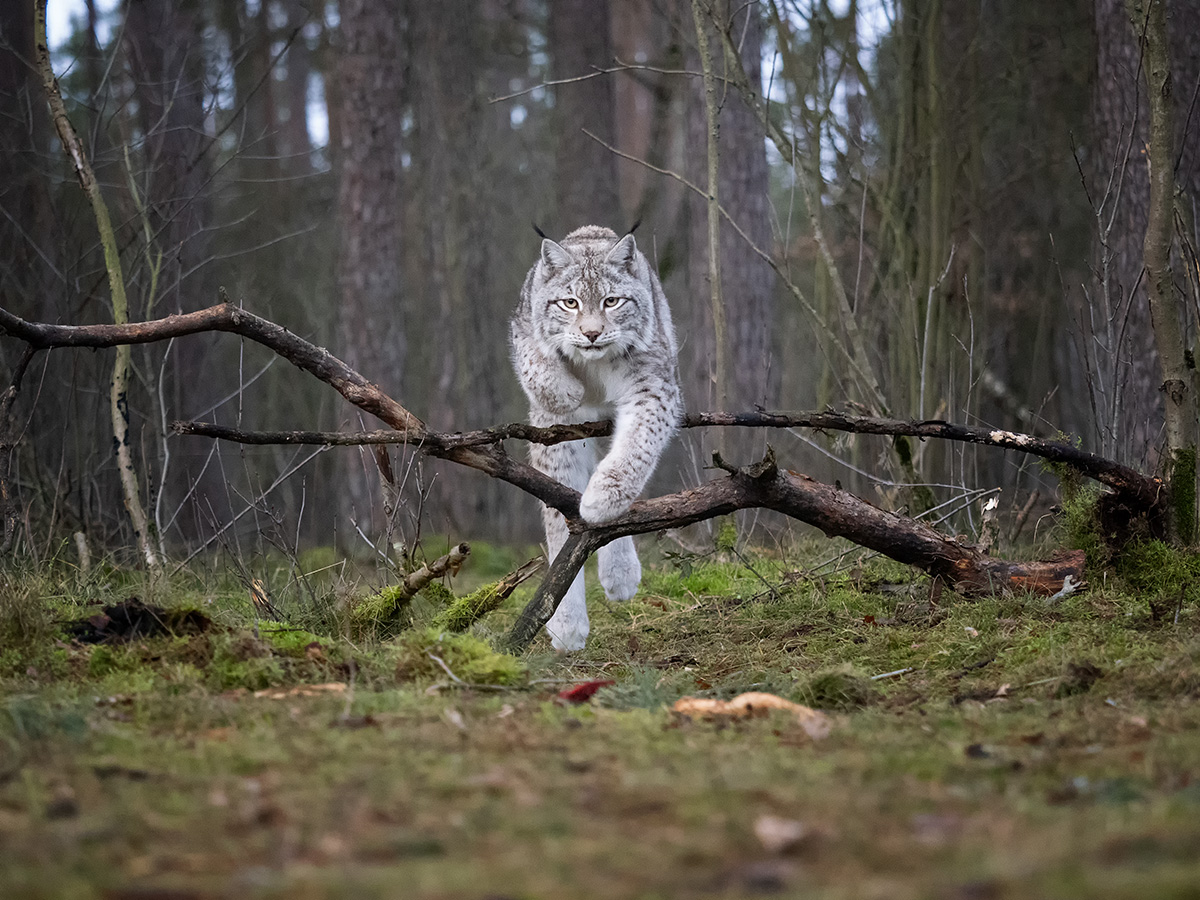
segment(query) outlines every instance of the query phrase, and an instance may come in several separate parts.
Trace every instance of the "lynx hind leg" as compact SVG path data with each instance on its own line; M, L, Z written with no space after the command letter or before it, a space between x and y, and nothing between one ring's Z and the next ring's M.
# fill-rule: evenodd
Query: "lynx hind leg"
M542 472L577 490L581 490L586 486L595 462L594 452L588 441L576 441L550 446L535 445L531 450L531 463ZM583 650L590 628L586 604L584 574L582 568L573 581L554 614L545 626L554 649L562 651ZM568 537L566 521L559 512L543 508L543 520L547 542L548 560L553 561Z
M599 579L608 599L620 601L630 600L636 595L641 579L641 568L632 537L626 536L607 544L598 551Z
M552 647L556 650L570 652L584 649L590 628L586 601L584 571L582 567L577 574L545 628L551 640ZM565 540L567 532L566 523L560 513L546 509L545 514L548 543L550 547L550 560L555 556ZM558 520L552 524L551 518ZM561 528L561 537L557 536Z

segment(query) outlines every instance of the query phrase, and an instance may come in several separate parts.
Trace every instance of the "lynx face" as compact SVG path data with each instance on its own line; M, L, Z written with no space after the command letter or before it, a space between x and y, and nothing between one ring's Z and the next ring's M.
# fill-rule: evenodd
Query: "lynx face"
M545 239L531 286L531 315L535 332L543 344L556 350L568 358L581 363L626 355L632 350L645 350L655 327L654 300L650 283L638 272L636 247L631 235L619 240L607 229L593 228L576 231L562 244Z

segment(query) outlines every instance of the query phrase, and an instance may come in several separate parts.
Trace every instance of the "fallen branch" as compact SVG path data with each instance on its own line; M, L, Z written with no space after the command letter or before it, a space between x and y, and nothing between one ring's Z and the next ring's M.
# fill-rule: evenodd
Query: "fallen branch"
M375 594L365 599L352 609L351 618L360 625L371 623L378 625L394 620L420 590L431 582L447 574L456 575L470 553L470 545L464 542L455 546L446 554L405 576L399 583L385 587Z
M605 525L583 528L579 522L571 522L571 533L537 591L510 631L509 642L518 649L526 646L553 614L561 597L591 552L617 538L682 526L748 508L768 508L814 526L830 537L842 537L946 580L957 591L967 596L1014 591L1052 594L1061 589L1065 578L1081 581L1085 555L1079 550L1047 560L1022 563L990 558L973 545L943 535L927 525L897 513L884 511L855 495L792 471L778 469L771 453L762 461L691 490L635 503L625 515Z
M1047 595L1060 591L1066 578L1081 580L1082 552L1041 562L1015 563L990 558L973 545L952 539L913 519L882 510L849 493L779 467L771 454L759 464L739 470L718 461L730 474L694 489L635 503L623 516L601 526L589 527L578 516L579 493L508 455L501 444L507 437L548 443L609 434L612 425L604 422L539 429L519 423L456 435L433 432L417 417L339 359L273 323L227 303L196 312L128 325L69 326L31 323L0 309L0 330L37 348L60 346L102 347L159 340L207 331L228 331L255 340L339 391L351 403L395 429L354 435L324 432L246 432L203 423L177 423L176 431L251 443L405 443L418 452L462 464L511 483L565 515L572 532L509 636L511 646L525 647L550 616L589 554L618 537L667 530L747 508L769 508L921 569L967 594L1023 589ZM688 416L683 426L803 427L896 436L935 437L1019 450L1071 466L1103 483L1134 513L1152 514L1162 505L1157 481L1064 443L1011 432L967 427L939 421L908 422L831 413L755 413L705 413Z
M517 587L541 569L544 564L544 558L539 556L530 560L497 582L486 585L467 595L456 599L436 616L433 622L433 627L457 633L465 631L473 624L495 609L512 594Z
M1154 512L1163 502L1162 479L1146 476L1127 466L1083 450L1064 441L1045 439L1023 433L961 425L938 420L901 420L851 415L832 411L816 412L705 412L685 415L682 428L729 427L808 428L824 431L942 439L1015 450L1068 466L1104 485L1132 508ZM507 439L519 439L543 445L612 435L612 422L606 420L540 428L517 422L480 430L450 434L426 432L424 450L438 456L459 449L493 445ZM409 433L404 431L338 432L285 431L263 432L247 431L209 423L180 421L172 424L175 433L204 436L249 444L367 445L413 442Z

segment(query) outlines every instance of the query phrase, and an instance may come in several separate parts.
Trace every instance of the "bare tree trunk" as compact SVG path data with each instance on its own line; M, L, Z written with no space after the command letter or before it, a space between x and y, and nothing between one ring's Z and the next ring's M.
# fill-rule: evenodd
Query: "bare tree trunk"
M51 111L51 115L64 148L70 157L79 182L89 200L103 252L108 280L113 321L118 327L130 321L125 281L115 231L98 182L77 135L67 116L66 110L51 64L46 31L46 0L39 0L35 9L34 43L36 59ZM141 499L141 487L129 434L129 399L131 372L131 353L129 345L120 345L116 352L109 392L110 414L113 431L114 447L124 502L143 561L152 573L161 575L161 557Z
M317 23L307 4L299 0L290 0L286 3L288 36L291 40L283 60L286 71L285 91L287 118L281 130L283 162L289 175L303 175L311 170L308 107L309 80L312 73L312 53L308 40L308 33Z
M403 67L401 55L402 14L388 0L352 0L340 4L341 44L337 67L341 128L338 216L341 229L339 248L339 346L344 347L349 365L390 392L400 387L407 352L401 272L401 150L403 141L401 108ZM352 517L363 529L378 532L384 525L375 462L368 453L347 458L342 506L343 518Z
M50 200L42 171L50 140L50 125L44 96L31 63L34 58L34 3L22 1L0 4L0 119L7 124L0 128L0 205L7 215L0 217L0 246L5 248L0 257L0 274L5 286L4 302L31 316L53 320L65 311L52 305L57 292L47 290L45 256L52 259L56 254L48 239L51 233Z
M467 0L453 5L415 4L411 13L413 100L411 229L421 235L422 265L415 267L409 280L418 285L430 314L413 323L423 337L411 336L412 352L409 369L425 378L428 415L434 427L450 431L488 422L502 405L504 377L508 369L506 333L496 325L506 322L515 299L485 286L497 282L497 244L506 240L493 232L494 211L504 206L497 186L494 153L498 110L485 103L484 73L479 63L487 44L489 23L478 0ZM494 485L481 483L465 492L446 477L432 479L431 510L446 513L451 532L498 537L504 504ZM430 523L440 531L447 523L435 518Z
M557 138L555 158L555 185L557 204L556 231L564 234L584 224L597 224L621 230L616 158L606 149L584 133L585 129L611 145L615 134L615 106L612 76L599 76L555 87ZM556 80L581 77L612 65L612 48L609 0L557 0L549 4L549 46L552 78Z
M164 311L187 312L213 303L216 292L213 270L205 264L211 252L210 138L206 131L205 91L204 14L198 1L131 0L123 38L137 104L137 129L145 136L139 147L126 148L141 164L139 173L126 172L140 253L131 259L128 273L132 319L149 318ZM208 449L200 442L180 442L168 458L161 426L166 413L158 407L160 396L171 410L203 409L235 385L215 341L205 340L174 349L163 366L165 348L146 348L137 362L149 390L132 392L126 400L136 441L156 450L150 473L164 496L161 508L175 506L190 492L222 510L225 484L214 469L199 477Z
M771 252L768 173L763 129L739 90L727 78L730 61L713 26L713 16L728 24L740 51L740 61L751 89L761 93L761 62L763 26L758 5L722 2L698 4L693 22L704 21L714 64L712 101L718 109L716 153L719 163L716 186L717 202L745 233L744 238L726 223L709 223L709 204L701 198L689 199L688 303L682 309L681 365L689 407L770 405L778 403L778 369L773 360L775 331L774 274L746 239L765 252ZM703 186L707 180L709 126L706 122L707 88L704 79L692 78L687 89L688 172L693 183ZM719 285L714 285L709 249L712 230L718 231ZM751 452L749 442L734 440L729 451L739 457ZM721 309L698 301L716 293L719 286ZM688 68L699 72L703 47L698 55L689 57ZM724 360L725 375L715 371ZM693 28L693 41L700 37Z
M1108 403L1101 413L1100 432L1102 452L1152 469L1158 466L1159 426L1163 415L1158 362L1143 280L1143 242L1148 214L1147 182L1141 175L1143 152L1148 139L1146 101L1139 74L1144 62L1123 0L1095 0L1097 79L1093 105L1094 129L1099 152L1094 175L1093 202L1101 206L1098 226L1101 232L1097 253L1101 286L1093 301L1097 318L1103 321L1104 355L1110 364L1096 376L1107 381Z
M1184 311L1177 301L1171 267L1171 254L1175 233L1175 134L1173 85L1167 27L1166 0L1129 0L1128 7L1132 22L1145 47L1144 68L1150 114L1147 165L1149 172L1148 216L1144 240L1145 277L1150 316L1162 374L1162 390L1165 401L1166 473L1172 508L1171 525L1173 536L1188 544L1194 539L1196 508L1196 422L1197 414L1195 364L1187 358L1181 320Z

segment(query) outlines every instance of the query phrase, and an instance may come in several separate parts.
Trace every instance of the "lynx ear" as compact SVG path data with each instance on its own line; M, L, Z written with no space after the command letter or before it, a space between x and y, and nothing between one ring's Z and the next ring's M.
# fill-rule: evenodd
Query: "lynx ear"
M637 253L636 243L631 232L619 240L608 253L606 261L624 269L633 274Z
M547 238L542 241L541 250L541 260L544 266L550 269L564 269L576 260L574 256L562 246L554 241Z

